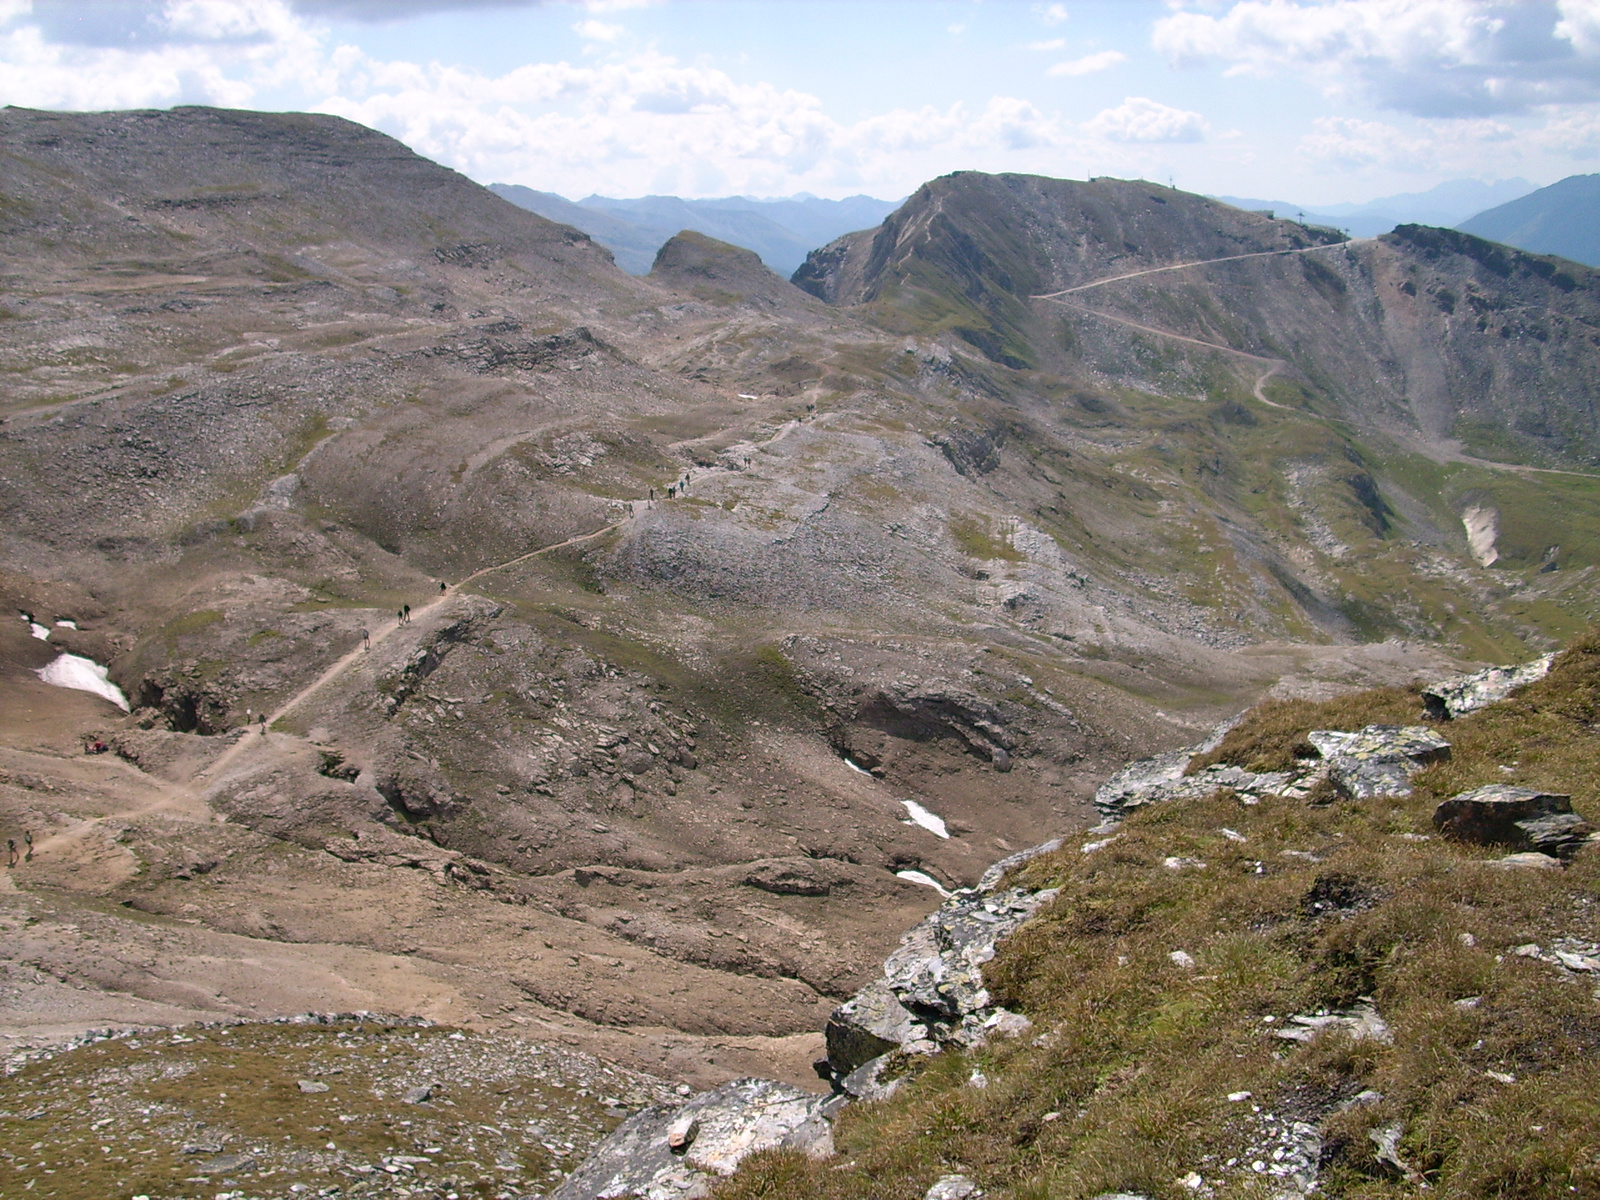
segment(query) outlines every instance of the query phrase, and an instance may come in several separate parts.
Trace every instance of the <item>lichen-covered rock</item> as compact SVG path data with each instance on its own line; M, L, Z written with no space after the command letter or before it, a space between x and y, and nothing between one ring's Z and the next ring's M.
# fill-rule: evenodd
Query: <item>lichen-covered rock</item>
M1063 839L1055 838L1045 842L1018 852L998 861L985 870L978 882L976 891L989 892L996 888L1007 873L1015 867L1042 855L1055 852L1063 845Z
M985 1194L974 1181L965 1175L953 1174L941 1177L925 1193L924 1200L977 1200Z
M1595 829L1572 809L1569 795L1494 783L1450 798L1437 805L1432 821L1439 831L1457 840L1482 844L1509 845L1558 857L1568 857L1586 842Z
M1406 796L1411 794L1410 776L1424 766L1450 758L1450 743L1425 726L1370 725L1355 733L1326 730L1310 731L1308 740L1327 763L1329 780L1345 795L1355 800L1382 795Z
M1100 814L1108 820L1118 820L1127 812L1148 804L1205 797L1225 788L1253 797L1280 794L1294 782L1293 772L1258 773L1227 764L1213 764L1191 775L1184 774L1191 759L1202 750L1202 746L1150 757L1130 764L1107 780L1096 792L1094 802Z
M928 1029L931 1039L938 1043L979 1044L987 1037L984 1022L994 1009L982 976L982 967L993 958L999 943L1057 894L1055 889L1033 892L1015 889L983 895L956 896L930 915L885 961L885 978L902 1006Z
M1446 720L1460 717L1502 700L1514 690L1545 677L1556 655L1550 654L1521 665L1510 667L1493 667L1474 673L1450 678L1427 687L1422 693L1427 713L1436 719Z
M875 1100L886 1099L896 1092L904 1078L900 1077L884 1080L882 1074L895 1058L894 1053L886 1053L865 1063L839 1080L839 1086L844 1094L854 1100Z
M964 892L952 898L905 935L885 963L883 975L832 1012L826 1031L829 1074L838 1083L872 1060L897 1049L915 1053L933 1052L946 1045L981 1045L993 1032L1014 1030L1019 1023L993 1005L982 978L982 966L992 959L999 943L1057 894L1053 888L1038 892L1012 889L990 893Z
M1118 818L1127 809L1169 798L1173 788L1181 783L1184 771L1194 752L1191 748L1151 756L1128 764L1111 776L1097 789L1093 801L1098 811L1107 818Z
M816 1158L832 1154L831 1119L838 1106L837 1099L813 1095L787 1084L761 1079L740 1079L694 1097L680 1106L657 1105L644 1109L619 1126L552 1195L552 1200L681 1200L708 1195L712 1179L732 1173L746 1156L761 1150L783 1147L798 1149Z
M903 1007L885 979L881 977L870 982L832 1012L825 1029L827 1060L831 1074L836 1078L842 1078L867 1063L902 1046L927 1037L927 1030Z

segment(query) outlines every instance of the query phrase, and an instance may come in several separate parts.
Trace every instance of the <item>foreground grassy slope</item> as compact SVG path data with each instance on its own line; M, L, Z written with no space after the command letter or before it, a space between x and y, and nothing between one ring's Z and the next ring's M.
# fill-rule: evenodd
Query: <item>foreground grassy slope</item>
M1116 1190L1156 1197L1277 1195L1288 1181L1270 1174L1301 1145L1329 1197L1394 1197L1427 1189L1442 1197L1600 1196L1600 1009L1593 976L1556 966L1551 951L1590 948L1600 935L1600 852L1589 846L1565 869L1496 868L1504 849L1452 844L1433 834L1430 817L1440 799L1491 781L1570 792L1577 810L1592 817L1600 806L1600 630L1573 642L1547 678L1499 705L1442 727L1454 757L1419 774L1413 796L1317 806L1281 799L1248 805L1233 793L1140 811L1097 851L1073 845L1025 866L1013 882L1062 890L1044 914L1006 943L986 974L993 993L1034 1020L1038 1036L906 1066L916 1077L891 1100L848 1109L836 1128L840 1157L818 1165L785 1153L753 1158L719 1197L918 1198L939 1175L964 1171L995 1196L1085 1198ZM1312 729L1420 719L1416 693L1388 688L1319 704L1271 702L1256 709L1220 753L1236 763L1278 762ZM1332 1029L1303 1044L1276 1036L1295 1015L1347 1009L1369 998L1393 1035L1387 1042Z

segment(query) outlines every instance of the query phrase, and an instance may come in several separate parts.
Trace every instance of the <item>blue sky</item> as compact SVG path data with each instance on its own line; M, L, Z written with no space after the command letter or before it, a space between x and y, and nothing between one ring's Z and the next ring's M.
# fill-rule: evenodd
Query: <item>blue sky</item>
M1026 0L741 0L0 0L0 102L44 109L158 107L184 103L332 112L376 127L482 182L513 182L568 195L605 194L903 196L924 179L956 169L1168 178L1191 190L1323 204L1425 189L1446 179L1525 177L1539 184L1600 169L1600 0L1197 0L1037 3Z

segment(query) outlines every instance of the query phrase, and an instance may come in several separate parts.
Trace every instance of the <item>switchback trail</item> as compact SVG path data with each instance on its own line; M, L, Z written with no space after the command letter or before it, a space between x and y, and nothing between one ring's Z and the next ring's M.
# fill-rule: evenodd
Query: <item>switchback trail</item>
M1214 343L1150 326L1119 316L1098 311L1082 305L1058 299L1062 292L1053 295L1033 298L1053 300L1081 313L1118 323L1149 334L1223 352L1248 360L1265 368L1257 378L1253 387L1253 395L1260 402L1270 407L1293 411L1267 398L1263 392L1266 381L1288 364L1284 360L1257 355L1218 343Z
M1394 438L1436 462L1452 462L1516 474L1552 474L1590 479L1600 478L1600 474L1486 460L1422 440L1411 432L1361 424L1345 419L1288 407L1268 399L1264 393L1265 382L1289 365L1285 360L1261 356L1219 343L1214 343L1148 325L1059 298L1064 292L1032 298L1048 299L1086 315L1121 324L1151 335L1175 340L1225 353L1250 361L1264 368L1255 380L1252 395L1264 405L1285 411L1297 412L1306 417L1366 430Z
M1120 281L1215 264L1269 256L1300 254L1331 248L1346 247L1367 239L1350 239L1342 242L1326 243L1314 246L1255 252L1144 269L1139 271L1109 277L1046 294L1032 295L1030 299L1052 299L1092 289Z
M150 776L142 776L142 782L159 790L158 798L136 807L115 811L80 823L38 842L35 853L59 849L64 842L79 840L106 822L130 819L161 811L184 812L197 819L204 819L210 812L203 799L201 781L219 778L228 765L253 750L271 748L272 738L256 735L247 726L217 759L197 773L190 783L166 783ZM483 568L442 590L434 600L412 611L411 617L423 616L454 598L465 586L489 574L515 566L546 553L600 537L625 525L625 519ZM314 680L292 696L266 717L268 729L370 652L360 645L335 661ZM400 629L400 621L388 621L371 632L370 641L375 647Z
M434 600L411 611L410 618L421 617L447 603L474 581L487 575L510 568L546 553L594 539L619 528L626 520L611 523L591 532L566 539L480 569L452 585L446 585ZM370 652L365 646L357 646L337 660L313 681L285 701L265 719L268 729ZM238 740L214 762L198 773L197 778L219 776L222 769L261 739L247 736ZM398 619L386 622L370 634L370 645L379 645L402 626Z

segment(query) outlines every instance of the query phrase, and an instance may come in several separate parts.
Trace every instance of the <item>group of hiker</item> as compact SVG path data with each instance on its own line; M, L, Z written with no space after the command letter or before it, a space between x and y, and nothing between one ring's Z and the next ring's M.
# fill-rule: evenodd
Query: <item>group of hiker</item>
M25 831L23 836L25 845L25 852L20 855L16 838L7 838L8 858L7 868L15 867L19 861L31 862L34 856L34 841L31 831Z

